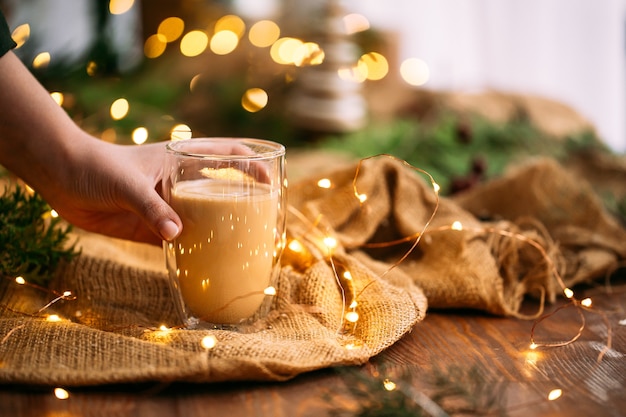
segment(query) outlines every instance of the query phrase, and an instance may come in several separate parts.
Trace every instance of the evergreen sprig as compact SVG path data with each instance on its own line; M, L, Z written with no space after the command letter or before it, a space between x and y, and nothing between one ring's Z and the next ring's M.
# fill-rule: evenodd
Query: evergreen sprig
M10 277L21 276L29 282L44 285L48 283L60 261L69 260L78 253L75 244L68 244L71 225L65 224L61 219L50 216L50 208L40 195L29 193L21 187L17 185L13 187L5 187L4 192L0 199L0 275Z

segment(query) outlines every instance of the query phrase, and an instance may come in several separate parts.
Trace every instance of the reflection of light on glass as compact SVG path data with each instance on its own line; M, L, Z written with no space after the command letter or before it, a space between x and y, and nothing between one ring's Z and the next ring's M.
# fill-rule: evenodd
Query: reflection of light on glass
M379 80L385 77L388 73L389 67L387 59L379 53L375 52L371 52L366 54L362 55L359 61L365 65L367 69L367 74L366 78L370 80Z
M130 10L134 3L134 0L110 0L109 5L109 10L111 14L117 15L122 14Z
M129 104L127 100L123 98L119 98L113 102L110 108L110 113L111 117L115 120L119 120L123 118L128 114L129 108Z
M28 40L30 36L30 28L29 24L23 24L16 27L13 31L11 36L16 43L17 44L16 49L21 47Z
M244 94L242 98L242 107L249 112L253 113L261 110L267 105L268 101L268 95L263 89L257 88L249 88Z
M429 79L430 75L430 71L428 65L424 61L417 58L409 58L402 62L400 69L401 75L405 82L411 85L418 86L424 85Z
M54 92L50 93L50 95L55 102L60 106L62 106L64 99L64 97L62 93L60 92Z
M321 64L324 60L325 56L324 52L317 43L311 42L306 42L296 47L292 54L292 58L291 59L295 65L300 67L307 65L317 65Z
M232 32L236 35L238 39L242 37L245 31L245 24L243 20L239 17L235 15L227 15L220 18L215 24L215 33L223 31L228 31Z
M345 28L347 34L352 34L370 29L370 24L367 18L360 14L354 13L346 15L343 19Z
M223 30L214 34L210 42L210 48L212 52L218 55L225 55L231 53L238 46L239 40L237 34L229 30Z
M259 47L269 47L279 38L280 34L280 29L278 25L274 22L269 20L262 20L255 23L250 29L248 36L250 41L252 45Z
M178 124L172 128L170 134L170 138L172 141L190 139L192 136L192 132L190 127L184 124Z
M134 143L139 145L145 143L148 138L148 130L144 127L137 127L132 133L132 140Z
M48 66L50 62L51 58L50 54L47 52L42 52L37 55L33 60L33 67L36 68L44 68Z
M148 58L156 58L163 54L166 48L167 44L167 39L164 35L158 34L154 34L147 38L144 44L144 55Z
M161 22L158 27L157 33L165 37L165 42L172 42L179 38L182 34L184 30L184 21L177 17L168 17Z
M195 30L187 33L182 39L180 45L180 49L182 54L188 57L193 57L199 55L204 52L208 45L209 40L207 34L199 30Z
M286 65L294 63L294 52L304 43L300 40L295 38L288 37L284 37L277 40L272 46L270 50L270 54L272 59L277 63Z

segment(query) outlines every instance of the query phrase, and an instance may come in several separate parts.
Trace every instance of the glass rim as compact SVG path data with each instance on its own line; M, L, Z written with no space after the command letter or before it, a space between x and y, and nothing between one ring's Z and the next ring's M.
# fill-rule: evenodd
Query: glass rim
M285 146L279 143L270 140L253 138L237 137L205 137L201 138L194 138L171 141L166 144L166 151L174 155L195 158L235 160L246 160L271 159L285 155ZM196 152L183 149L186 145L202 143L232 143L246 146L251 145L263 146L267 148L252 154L224 154L205 152Z

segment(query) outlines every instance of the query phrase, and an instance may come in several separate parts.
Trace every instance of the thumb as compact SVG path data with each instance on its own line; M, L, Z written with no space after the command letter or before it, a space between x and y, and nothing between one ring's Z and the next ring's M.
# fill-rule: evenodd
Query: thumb
M177 237L180 233L182 229L182 222L176 213L162 198L154 189L138 204L137 213L145 225L160 239L170 241Z

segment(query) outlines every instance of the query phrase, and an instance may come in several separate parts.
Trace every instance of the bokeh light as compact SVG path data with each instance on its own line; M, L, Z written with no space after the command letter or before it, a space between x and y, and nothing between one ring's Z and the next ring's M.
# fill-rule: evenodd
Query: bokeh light
M212 52L218 55L225 55L230 53L235 50L239 42L239 38L236 33L229 30L222 30L216 33L215 33L210 42L210 48Z
M285 65L294 64L294 56L296 51L299 47L303 45L302 41L298 39L290 37L284 37L277 40L271 47L270 52L271 57L276 63Z
M147 141L148 137L148 130L144 127L139 127L135 129L134 129L132 133L132 140L135 144L139 145L144 143Z
M367 65L363 62L360 59L355 65L347 67L340 68L337 72L340 79L347 81L351 81L357 83L362 83L367 79L368 71Z
M418 86L424 85L429 79L430 75L430 71L428 65L423 60L416 58L409 58L402 62L400 67L400 71L401 75L405 82L411 85Z
M147 38L144 44L144 55L148 58L156 58L162 55L165 51L167 44L167 39L164 35L160 34L153 34Z
M248 37L252 45L263 48L271 46L280 36L280 28L276 23L270 20L261 20L252 25L249 32Z
M244 35L245 31L245 24L243 20L239 17L235 15L227 15L220 18L216 23L214 29L216 34L222 31L229 31L234 33L239 40Z
M325 56L324 52L318 44L313 42L308 42L300 44L293 52L292 60L295 65L299 67L310 65L318 65L323 63Z
M176 40L181 36L183 32L185 27L184 22L181 18L177 17L168 17L162 21L159 25L156 33L165 37L165 42L170 43Z
M209 39L206 33L202 31L198 30L193 30L184 35L181 41L180 48L181 52L184 56L191 57L197 56L203 53L206 49L209 43Z
M63 105L64 97L62 93L60 92L51 92L50 95L53 100L60 106L62 106Z
M259 88L249 88L244 94L242 98L242 107L249 112L253 113L261 110L267 105L268 101L268 95L263 89Z
M16 49L21 47L28 40L30 36L30 24L23 24L16 27L13 31L11 37L17 43Z
M128 114L129 110L129 105L128 101L124 98L119 98L113 102L110 108L110 113L111 117L115 120L120 120L124 118Z
M35 56L33 60L33 68L37 69L41 69L46 67L49 65L51 58L50 54L47 52L42 52Z
M192 135L192 131L190 127L185 124L177 124L171 129L170 134L170 139L173 141L191 139Z
M111 14L117 15L125 13L132 8L133 4L134 4L134 0L110 0L109 5L109 10Z
M389 68L388 62L386 58L382 55L376 52L371 52L361 56L360 63L364 64L366 68L366 78L369 80L379 80L383 78L388 74Z
M370 23L368 19L364 16L356 13L352 13L344 16L343 20L346 31L349 35L368 30L370 27Z

